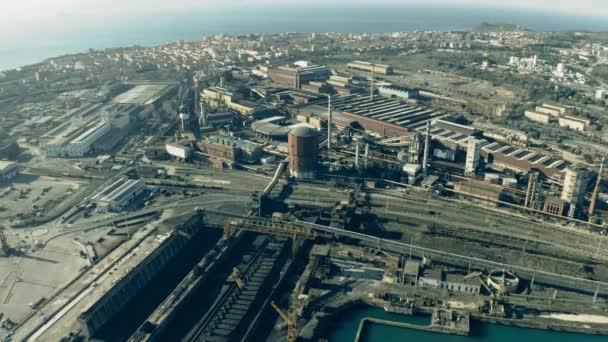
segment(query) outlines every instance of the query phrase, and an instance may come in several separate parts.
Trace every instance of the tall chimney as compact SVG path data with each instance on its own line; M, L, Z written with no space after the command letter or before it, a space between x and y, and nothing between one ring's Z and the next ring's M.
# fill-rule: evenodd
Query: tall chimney
M430 145L430 136L431 124L429 120L427 123L426 129L425 142L423 160L423 177L427 177L428 173L428 157Z
M367 142L365 145L364 162L364 167L367 168L368 168L369 158L369 145Z

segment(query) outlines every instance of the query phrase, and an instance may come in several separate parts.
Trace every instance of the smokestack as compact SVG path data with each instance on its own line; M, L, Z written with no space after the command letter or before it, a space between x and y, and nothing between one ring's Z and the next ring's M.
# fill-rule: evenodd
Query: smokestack
M355 166L358 170L359 166L359 160L360 150L360 146L359 142L357 142L355 148Z
M365 169L366 168L368 168L369 154L369 145L367 142L365 145L364 162Z
M604 156L603 155L601 162L596 182L591 199L588 216L589 214L589 220L591 221L593 216L595 213L597 199L600 185L601 185L602 176L604 160Z
M424 153L423 158L423 177L427 177L428 173L428 157L430 145L430 134L431 124L429 120L427 123L425 139Z
M331 151L332 145L331 147L332 132L331 134L332 122L332 114L331 99L331 95L328 95L328 109L327 107L328 113L328 131L327 144L328 152Z

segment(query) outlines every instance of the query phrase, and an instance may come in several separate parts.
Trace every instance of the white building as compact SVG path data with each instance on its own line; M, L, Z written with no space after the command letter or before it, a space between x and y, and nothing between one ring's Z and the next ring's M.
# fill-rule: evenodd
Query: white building
M134 180L135 179L120 178L104 189L93 197L92 200L97 202L98 207L108 209L114 211L120 211L130 204L138 196L145 190L145 184L142 179Z
M170 143L165 145L165 146L167 153L174 157L184 160L188 159L192 153L192 149L188 146L178 142L174 143Z
M525 113L525 117L530 120L536 122L547 124L551 121L551 114L550 114L543 112L531 110L526 110Z
M587 130L591 123L591 121L587 119L580 118L572 116L561 116L558 120L559 126L561 127L565 127L576 131L583 132Z
M102 121L97 124L89 129L65 146L65 150L67 155L71 157L83 157L91 151L91 146L100 138L105 134L110 131L110 125L103 121Z

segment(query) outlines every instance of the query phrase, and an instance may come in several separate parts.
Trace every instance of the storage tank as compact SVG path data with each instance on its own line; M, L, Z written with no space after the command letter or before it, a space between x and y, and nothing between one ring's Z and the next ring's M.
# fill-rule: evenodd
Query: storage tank
M313 179L316 175L318 151L318 132L314 128L306 126L299 126L290 130L288 136L288 146L289 168L292 177L304 179Z

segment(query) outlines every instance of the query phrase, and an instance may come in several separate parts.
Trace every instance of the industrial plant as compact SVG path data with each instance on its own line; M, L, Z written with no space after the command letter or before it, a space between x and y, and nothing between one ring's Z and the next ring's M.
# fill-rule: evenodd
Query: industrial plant
M608 335L608 246L606 242L608 209L603 156L583 158L583 152L564 152L595 125L574 107L542 100L530 106L510 107L484 96L471 100L473 90L439 91L430 78L454 77L443 71L406 71L379 53L397 48L403 39L397 34L383 36L271 34L236 37L216 35L195 43L176 42L161 47L119 51L91 51L81 56L84 69L97 74L95 79L72 70L72 60L60 58L35 68L36 76L22 83L37 91L62 86L56 94L44 93L46 102L30 104L21 97L1 99L12 113L30 113L48 108L37 117L12 121L0 138L0 218L0 340L9 341L331 341L338 317L352 308L369 307L400 315L428 318L428 324L413 324L370 317L361 320L355 339L362 342L370 324L381 324L442 334L477 335L478 322L585 334ZM457 51L489 37L480 33L476 39L429 34L417 36L418 46L399 49L399 58L408 58L420 48ZM573 134L556 144L541 134L524 134L517 129L527 125ZM519 126L496 128L501 116L510 109L523 117ZM331 56L337 40L350 50ZM503 44L523 44L521 38L501 37ZM395 44L366 50L380 40ZM430 81L408 84L421 75ZM449 86L469 82L462 76Z

